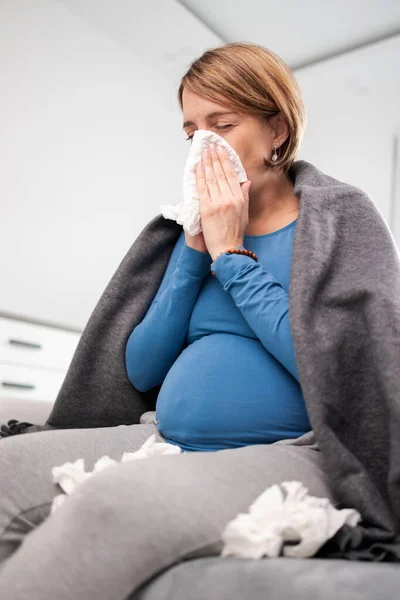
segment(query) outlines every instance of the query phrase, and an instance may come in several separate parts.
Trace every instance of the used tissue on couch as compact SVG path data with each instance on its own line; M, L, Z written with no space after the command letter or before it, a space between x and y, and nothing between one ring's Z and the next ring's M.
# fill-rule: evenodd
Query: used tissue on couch
M260 559L265 555L270 558L279 557L282 549L284 557L305 558L315 555L326 541L334 536L345 523L354 526L362 519L360 513L354 509L335 509L328 498L322 498L308 495L308 490L300 481L289 481L270 486L251 504L248 513L240 513L227 524L222 534L224 545L221 553L223 557L231 555L242 558ZM285 546L285 541L290 543Z
M66 497L74 492L77 486L97 472L119 463L115 460L105 455L95 462L93 471L86 472L84 466L84 459L80 458L73 463L68 462L56 467L52 467L53 482L59 485L64 493L59 495L54 498L51 509L51 515L63 503ZM173 444L161 442L156 442L156 437L153 433L142 445L136 452L124 452L120 462L123 463L156 455L179 454L183 451L179 446Z

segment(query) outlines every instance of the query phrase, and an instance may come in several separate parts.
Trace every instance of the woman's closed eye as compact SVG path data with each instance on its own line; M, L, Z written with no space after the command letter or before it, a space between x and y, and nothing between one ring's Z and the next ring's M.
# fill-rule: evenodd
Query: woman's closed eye
M215 126L215 129L223 130L227 128L232 127L232 124L226 124L228 125L220 126ZM184 139L188 140L192 140L193 136L193 135L186 138Z

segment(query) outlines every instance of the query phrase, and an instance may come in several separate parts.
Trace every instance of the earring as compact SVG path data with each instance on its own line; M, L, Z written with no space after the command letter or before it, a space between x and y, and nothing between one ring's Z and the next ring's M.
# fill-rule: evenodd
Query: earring
M275 161L278 159L277 148L276 144L274 142L274 154L272 156L272 160Z

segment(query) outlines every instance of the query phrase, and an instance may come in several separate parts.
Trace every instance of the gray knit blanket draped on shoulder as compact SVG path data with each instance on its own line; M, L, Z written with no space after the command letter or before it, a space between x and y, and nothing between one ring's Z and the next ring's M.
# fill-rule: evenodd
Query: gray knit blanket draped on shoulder
M313 431L321 452L327 476L341 507L357 508L363 520L354 528L346 524L322 548L317 556L379 561L400 561L400 255L391 232L370 197L360 189L329 176L307 161L299 160L294 163L289 171L300 206L294 237L290 276L289 309L292 335L301 386ZM131 331L144 317L157 291L182 226L158 214L146 225L128 251L94 309L84 330L63 384L44 429L101 427L138 423L142 413L154 409L160 386L145 393L139 393L128 380L125 365L125 347Z

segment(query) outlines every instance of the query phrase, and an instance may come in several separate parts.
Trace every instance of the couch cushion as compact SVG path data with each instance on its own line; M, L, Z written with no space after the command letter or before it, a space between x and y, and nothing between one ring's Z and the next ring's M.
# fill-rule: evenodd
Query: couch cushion
M129 599L132 600L322 600L392 600L400 595L400 565L395 563L385 563L319 558L295 559L283 557L256 560L231 557L208 557L184 561L162 572L148 582Z

